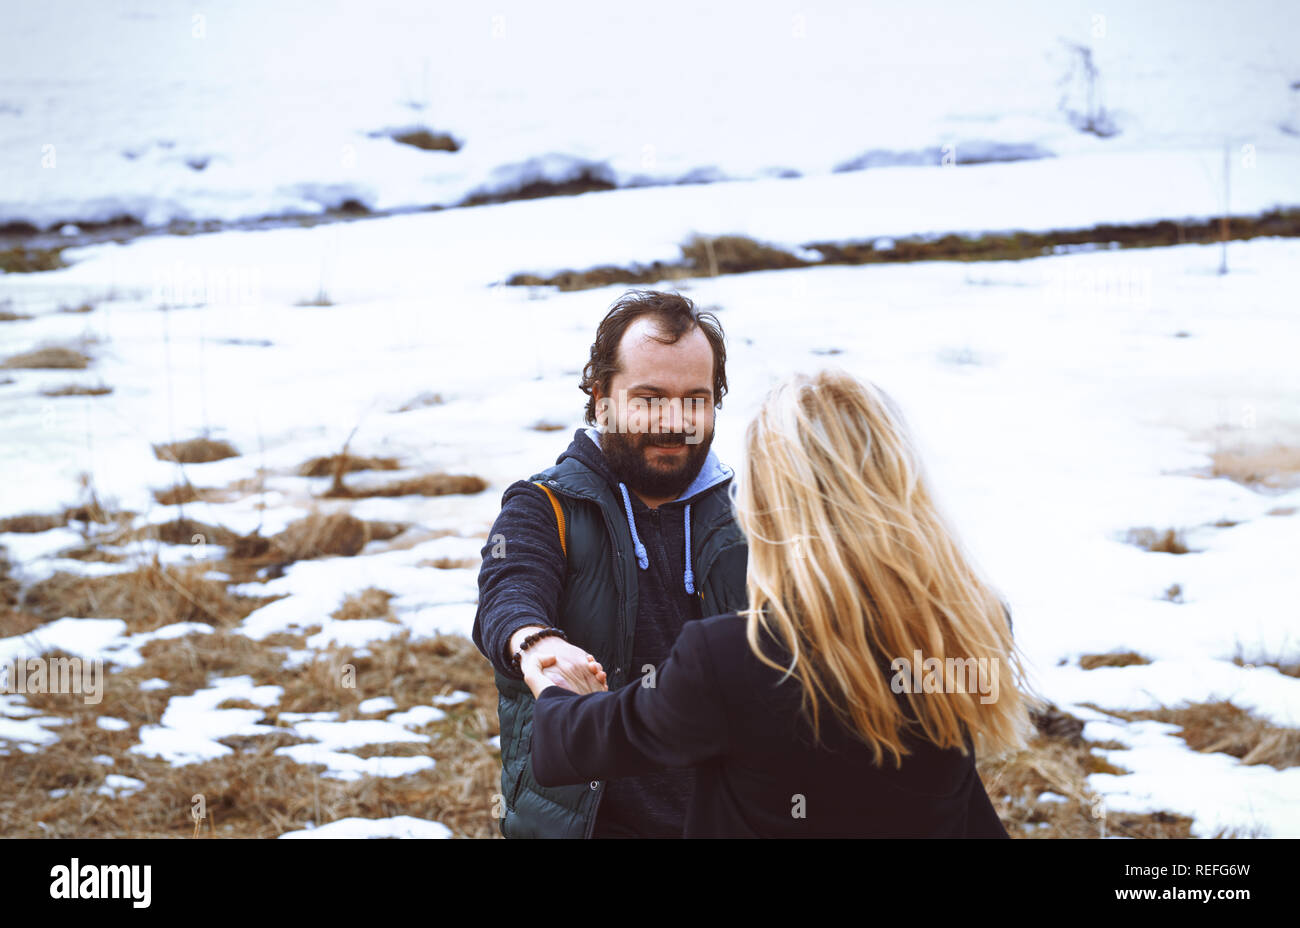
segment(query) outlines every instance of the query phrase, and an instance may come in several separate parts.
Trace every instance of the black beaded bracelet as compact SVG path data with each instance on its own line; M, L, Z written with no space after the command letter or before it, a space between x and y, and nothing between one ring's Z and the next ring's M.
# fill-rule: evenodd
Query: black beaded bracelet
M519 651L512 655L512 664L515 670L521 670L521 654L540 639L553 636L567 641L567 636L561 629L554 627L548 627L528 636L520 643Z

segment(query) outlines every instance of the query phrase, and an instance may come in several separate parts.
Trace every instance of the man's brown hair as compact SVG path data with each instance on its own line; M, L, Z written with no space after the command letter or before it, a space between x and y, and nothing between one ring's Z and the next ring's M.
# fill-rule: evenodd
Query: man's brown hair
M594 387L598 385L602 394L608 395L611 378L621 370L618 360L618 348L628 326L637 318L648 315L655 318L657 331L652 337L664 344L674 344L696 325L703 331L712 349L714 365L713 372L713 391L715 408L719 408L727 389L725 370L726 352L723 330L715 315L708 311L699 310L690 299L679 294L652 290L628 290L612 307L599 325L579 387L589 398L586 409L585 421L590 425L596 425Z

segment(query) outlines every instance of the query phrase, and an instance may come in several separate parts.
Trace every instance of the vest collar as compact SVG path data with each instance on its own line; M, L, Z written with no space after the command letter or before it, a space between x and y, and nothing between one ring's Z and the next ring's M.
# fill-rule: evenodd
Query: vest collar
M711 447L697 476L680 496L666 505L688 502L720 483L732 478L734 474L731 468L721 462ZM600 431L593 427L586 427L583 433L600 449Z
M691 500L734 475L731 469L721 463L711 447L697 476L683 493L671 503L685 502L684 511L684 588L688 594L695 594L693 571L691 564ZM647 552L637 533L629 492L624 483L620 480L617 485L622 496L625 514L633 541L639 568L644 571L649 565ZM600 448L600 430L589 426L584 432L596 447Z

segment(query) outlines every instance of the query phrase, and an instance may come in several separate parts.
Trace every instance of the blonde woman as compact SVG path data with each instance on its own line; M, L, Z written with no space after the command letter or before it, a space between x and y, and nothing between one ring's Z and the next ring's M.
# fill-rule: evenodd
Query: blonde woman
M1007 837L975 770L976 753L1021 747L1029 731L1029 696L1005 606L970 563L933 501L912 441L893 402L881 390L838 370L789 377L775 386L745 433L745 458L733 489L736 516L748 541L748 610L687 622L667 659L618 691L606 692L598 665L564 674L571 690L553 684L542 672L552 659L524 658L525 677L536 698L532 739L532 771L543 788L634 775L661 767L696 767L696 787L684 825L684 836Z

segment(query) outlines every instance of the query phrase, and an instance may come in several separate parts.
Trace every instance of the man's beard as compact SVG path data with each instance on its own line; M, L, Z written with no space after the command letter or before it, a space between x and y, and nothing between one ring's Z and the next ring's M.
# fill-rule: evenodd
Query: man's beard
M713 436L711 429L699 442L689 443L685 432L632 433L608 430L601 433L600 447L612 471L629 489L652 499L676 499L687 489L699 473L708 454ZM665 455L649 450L656 446L675 446L684 445L686 452L676 455Z

